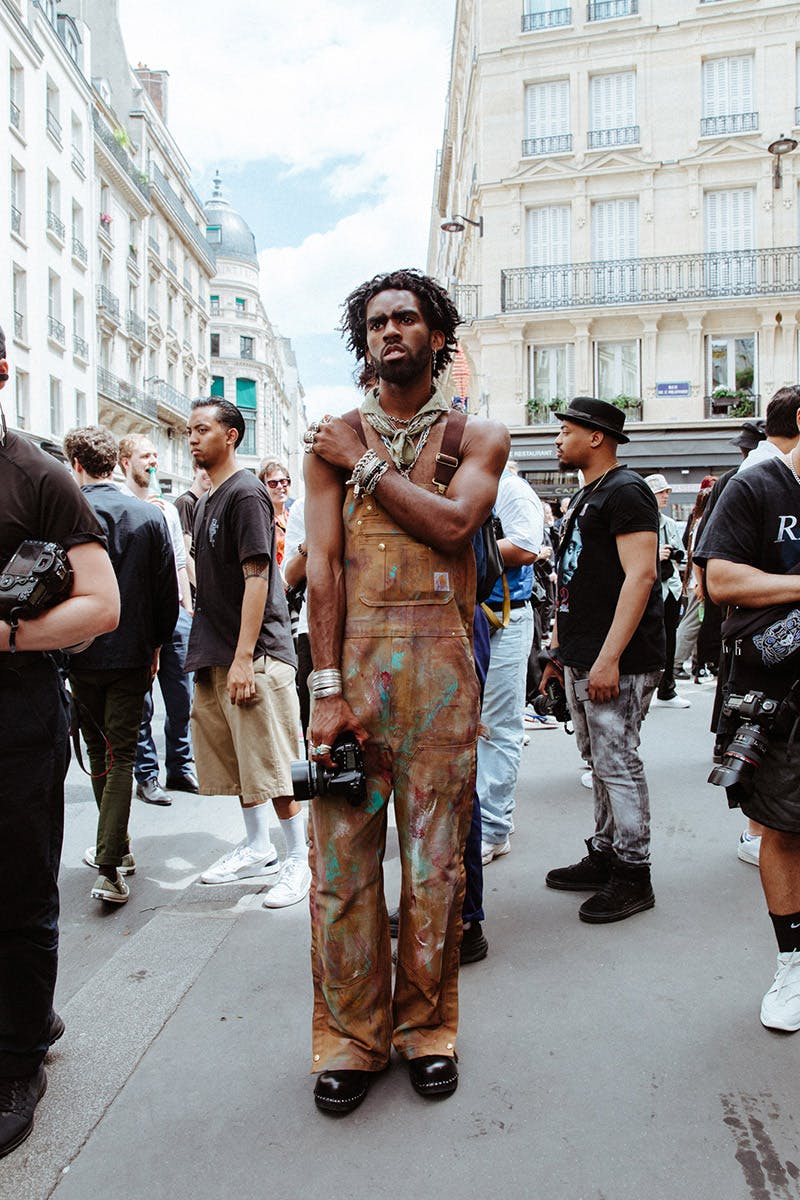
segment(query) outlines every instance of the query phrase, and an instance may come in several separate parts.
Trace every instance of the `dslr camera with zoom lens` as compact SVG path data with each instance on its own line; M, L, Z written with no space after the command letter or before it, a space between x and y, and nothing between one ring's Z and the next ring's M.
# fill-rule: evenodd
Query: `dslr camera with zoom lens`
M342 734L331 749L331 755L336 765L333 770L321 764L305 760L291 762L293 794L297 800L306 800L314 796L340 796L356 807L364 802L366 793L362 754L357 741L350 734Z
M781 704L759 691L750 691L742 695L730 695L723 706L722 719L739 718L739 723L726 749L721 763L715 766L708 778L709 783L727 788L736 785L747 785L761 765L769 743L769 735Z
M556 678L551 677L546 684L544 693L536 695L532 702L532 706L536 714L542 716L553 716L560 722L566 724L571 721L571 715L564 689Z

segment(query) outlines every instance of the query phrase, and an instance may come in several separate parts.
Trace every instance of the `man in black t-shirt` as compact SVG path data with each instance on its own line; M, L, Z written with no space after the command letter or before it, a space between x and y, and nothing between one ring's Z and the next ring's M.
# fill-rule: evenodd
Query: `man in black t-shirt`
M795 448L789 455L772 458L732 477L702 534L694 556L705 567L708 592L717 603L737 606L731 622L753 627L734 642L727 693L741 695L753 689L781 702L800 675L800 484L798 469L800 455ZM767 1027L787 1031L800 1031L800 750L793 727L798 712L794 705L788 713L781 712L769 731L763 762L753 772L743 771L744 781L727 788L730 805L739 805L744 813L763 827L759 859L762 885L778 943L778 964L774 983L762 1000L761 1021Z
M205 470L200 467L195 467L192 485L187 491L181 494L175 499L174 504L179 514L186 552L186 568L190 583L192 602L193 606L196 596L196 578L193 543L193 526L195 509L200 498L209 490L211 482Z
M650 878L650 818L648 789L638 748L640 727L665 661L663 610L658 566L658 509L652 492L640 477L617 462L617 443L629 441L623 430L624 414L613 405L588 397L576 397L561 418L563 423L555 444L561 467L582 470L586 484L574 498L565 520L559 552L555 625L551 642L551 661L543 673L542 691L553 676L565 685L579 750L592 769L596 833L587 841L588 855L580 863L548 872L546 884L558 890L597 892L580 907L579 918L590 923L615 922L655 905Z
M64 1024L52 1009L57 970L59 901L57 881L63 832L64 780L69 759L67 705L59 670L51 652L113 630L119 617L119 596L100 525L64 465L7 429L0 409L0 572L25 539L56 542L66 550L74 578L70 597L35 619L19 621L12 650L10 623L0 619L0 727L3 731L3 768L0 774L0 1158L19 1146L32 1130L34 1111L47 1085L42 1061L51 1042L63 1034ZM0 329L0 390L8 377L4 335Z
M273 509L265 486L249 472L236 466L235 451L244 433L244 421L238 409L229 402L212 398L194 402L189 423L189 445L195 464L207 470L212 486L196 506L193 536L198 593L185 669L195 672L192 732L201 793L239 796L246 832L245 840L202 873L201 882L213 885L280 874L263 903L266 908L284 907L301 901L308 893L311 881L302 808L293 798L290 764L298 753L299 711L295 682L296 658L282 579L276 563ZM287 858L281 867L270 838L268 802L271 798L287 843Z

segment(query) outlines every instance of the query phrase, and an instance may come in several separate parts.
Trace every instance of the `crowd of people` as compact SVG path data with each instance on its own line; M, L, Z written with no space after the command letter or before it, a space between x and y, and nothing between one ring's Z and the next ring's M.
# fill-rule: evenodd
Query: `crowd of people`
M268 909L310 903L314 1100L319 1111L343 1116L363 1102L372 1079L399 1055L419 1096L440 1100L457 1090L458 967L487 957L482 871L511 852L515 791L526 728L552 728L557 716L570 718L595 806L584 858L546 874L551 889L587 893L576 915L589 924L615 923L652 909L649 789L638 744L649 707L689 708L675 681L717 678L715 761L729 800L748 817L738 855L759 866L778 945L778 969L760 1016L770 1029L800 1030L800 752L795 749L800 631L798 423L800 388L781 388L768 407L765 426L742 429L759 450L734 473L704 479L683 535L667 513L671 488L661 471L644 478L617 459L627 437L623 410L593 397L574 397L560 413L556 449L561 468L580 474L581 487L565 504L543 503L510 463L507 428L454 410L438 386L456 348L457 310L437 282L410 269L374 277L346 298L342 328L364 383L359 409L311 423L304 436L305 495L292 503L289 470L269 459L256 477L236 460L245 425L237 407L216 396L193 402L187 436L196 474L174 505L159 492L157 451L145 433L116 440L100 425L70 430L63 446L72 473L2 426L0 485L13 500L0 520L0 552L5 563L26 538L59 545L72 575L69 595L40 612L0 610L0 703L19 729L0 789L0 1156L22 1144L46 1085L44 1054L65 1027L53 1009L67 724L64 685L67 680L88 754L98 814L97 837L83 858L96 872L90 897L107 906L127 903L136 866L129 830L132 798L163 807L176 790L239 798L243 840L199 874L204 887L254 879ZM398 909L387 911L382 872L389 803L394 803L402 874ZM475 554L490 527L503 561L478 604ZM152 734L154 680L158 679L166 711L164 784ZM293 784L292 765L306 746L308 827ZM269 831L273 809L286 846L282 859ZM0 332L0 387L8 371Z

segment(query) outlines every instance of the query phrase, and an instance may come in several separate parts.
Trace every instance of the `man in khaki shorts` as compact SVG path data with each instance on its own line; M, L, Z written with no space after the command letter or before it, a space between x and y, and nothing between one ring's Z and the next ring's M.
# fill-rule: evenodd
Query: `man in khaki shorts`
M309 893L310 881L303 814L292 794L290 764L297 754L299 710L295 685L296 659L282 582L275 558L274 512L265 487L249 472L237 467L235 451L244 434L244 420L235 405L215 397L193 402L189 425L189 446L195 465L206 469L213 486L197 503L193 539L198 592L185 669L196 672L191 724L201 793L239 795L245 827L245 839L201 874L202 883L219 884L279 874L264 902L264 907L283 907L299 902ZM287 843L287 857L281 868L269 831L268 800L272 800Z

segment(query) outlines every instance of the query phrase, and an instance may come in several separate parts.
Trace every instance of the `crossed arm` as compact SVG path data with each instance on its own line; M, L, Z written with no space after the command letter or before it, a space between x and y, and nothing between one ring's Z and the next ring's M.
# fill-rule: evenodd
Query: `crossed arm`
M73 591L68 599L33 620L21 622L16 635L16 648L21 651L54 650L77 644L112 631L118 626L120 605L118 585L111 562L105 549L96 541L71 547L67 553L73 572ZM0 621L0 651L9 650L10 625L4 621Z

